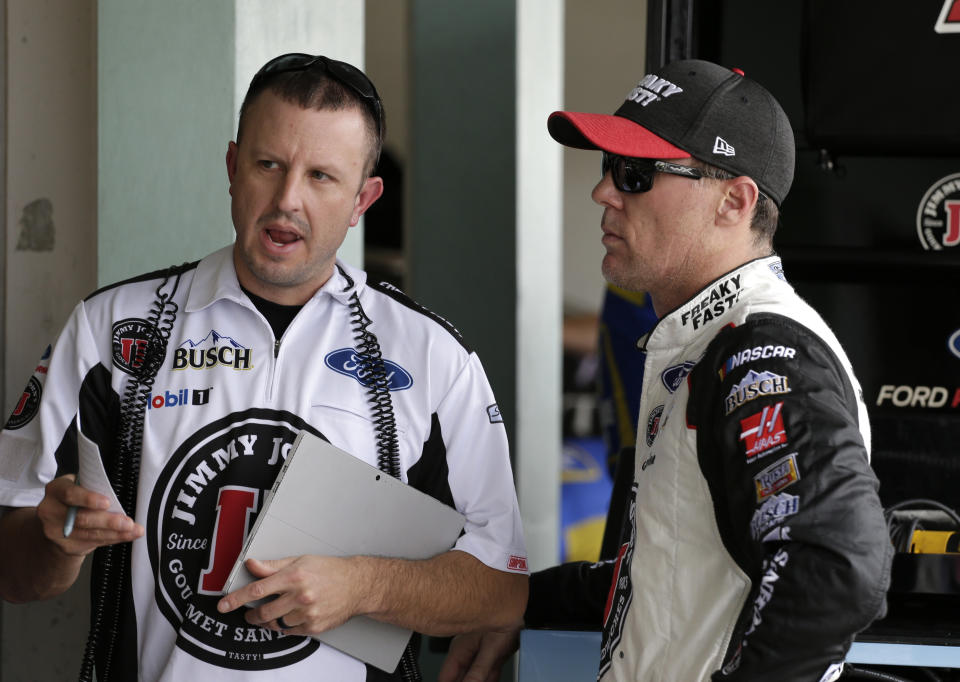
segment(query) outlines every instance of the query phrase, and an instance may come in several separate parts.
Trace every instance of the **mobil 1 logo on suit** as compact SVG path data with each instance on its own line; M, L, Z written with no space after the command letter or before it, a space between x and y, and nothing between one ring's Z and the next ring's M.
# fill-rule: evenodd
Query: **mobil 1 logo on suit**
M152 410L174 407L199 406L208 404L213 386L202 389L191 389L159 390L148 395L147 409Z

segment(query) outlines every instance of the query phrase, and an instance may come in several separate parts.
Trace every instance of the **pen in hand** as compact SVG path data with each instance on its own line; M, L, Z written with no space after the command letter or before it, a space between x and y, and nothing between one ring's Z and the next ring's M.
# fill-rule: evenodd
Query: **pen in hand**
M78 508L77 506L71 506L68 508L63 529L63 534L64 538L68 538L73 530Z

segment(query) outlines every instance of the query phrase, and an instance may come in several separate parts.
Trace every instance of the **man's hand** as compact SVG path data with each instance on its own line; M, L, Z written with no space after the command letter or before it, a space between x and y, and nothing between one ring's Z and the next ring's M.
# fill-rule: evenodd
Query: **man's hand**
M53 479L46 485L44 498L37 507L37 516L41 522L44 536L66 555L83 557L98 547L135 540L144 535L144 528L126 515L105 511L109 506L109 500L104 496L76 485L74 475L70 474ZM78 508L70 537L64 537L64 525L68 510L72 505Z
M504 631L494 631L479 633L469 633L456 636L452 641L449 651L438 676L438 682L498 682L502 668L505 662L519 647L519 633L523 625L518 623L515 628Z
M249 610L245 616L247 622L272 628L293 635L313 635L335 628L360 611L364 594L363 581L357 573L355 563L348 559L324 556L303 556L272 560L247 559L246 568L259 579L225 596L217 606L221 613L234 610L247 603L276 595L271 601ZM282 623L276 623L282 617Z
M217 607L221 613L232 611L248 603L272 597L272 601L253 608L245 615L247 621L296 635L317 634L339 626L352 616L363 615L429 635L446 636L485 628L501 630L521 617L527 598L528 579L525 575L505 573L488 567L471 555L456 549L425 560L413 560L365 556L335 557L310 555L269 561L248 560L246 566L257 580L223 597Z
M6 554L4 561L0 562L0 597L15 604L54 597L63 593L75 582L85 557L97 547L135 540L144 535L144 528L125 515L105 511L109 506L108 498L76 485L73 474L55 478L46 485L44 497L37 507L24 507L7 510L0 519L0 545ZM68 538L64 538L64 524L70 506L78 507L73 530Z

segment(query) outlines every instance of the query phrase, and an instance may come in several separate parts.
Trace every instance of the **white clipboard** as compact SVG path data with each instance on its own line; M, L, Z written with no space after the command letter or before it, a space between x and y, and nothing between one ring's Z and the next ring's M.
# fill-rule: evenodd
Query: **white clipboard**
M255 580L243 564L247 558L274 559L307 554L335 556L365 555L414 559L427 559L449 550L455 543L464 525L463 514L306 431L302 431L297 437L225 584L224 591L231 592ZM394 671L411 635L410 630L357 615L340 626L316 636L318 640L387 672Z

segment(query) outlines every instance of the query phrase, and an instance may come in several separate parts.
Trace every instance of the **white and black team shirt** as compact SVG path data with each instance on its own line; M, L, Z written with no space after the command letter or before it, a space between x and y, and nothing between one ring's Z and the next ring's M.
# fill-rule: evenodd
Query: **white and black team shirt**
M332 278L306 303L279 339L238 285L229 246L169 277L163 287L179 307L146 409L135 518L148 532L132 546L132 588L122 595L124 626L117 661L139 680L328 680L342 682L367 679L366 665L308 637L287 636L245 623L241 610L225 615L215 610L228 572L297 433L306 428L376 467L376 434L365 375L357 357L351 296L356 293L381 345L397 428L402 479L465 514L465 531L455 546L495 569L526 574L526 557L504 426L481 364L451 326L389 287L367 285L364 273L341 263ZM112 467L124 389L157 336L147 321L165 273L144 276L97 292L77 306L54 346L45 353L0 437L0 507L37 506L50 479L77 470L76 428L99 445L106 468Z

